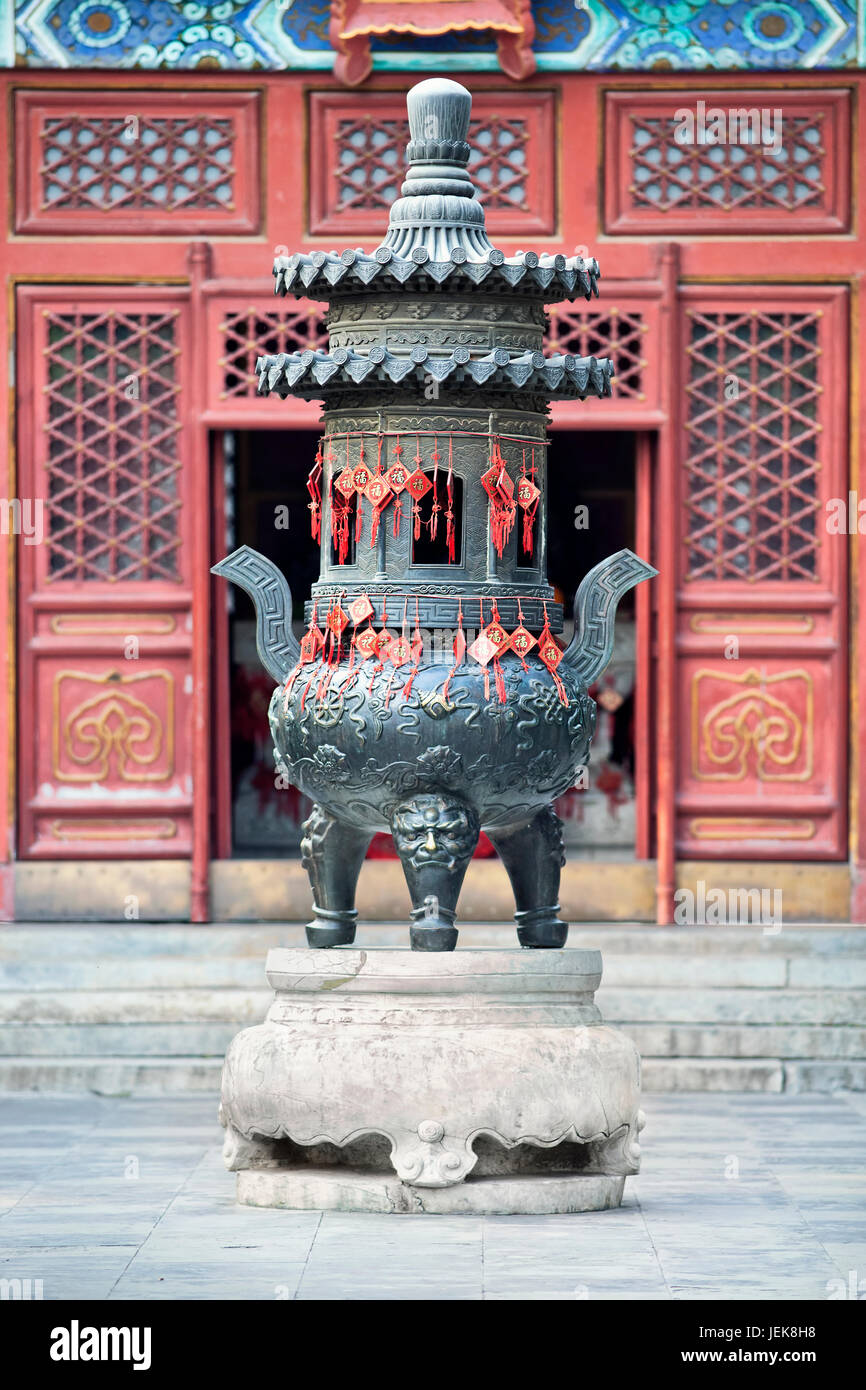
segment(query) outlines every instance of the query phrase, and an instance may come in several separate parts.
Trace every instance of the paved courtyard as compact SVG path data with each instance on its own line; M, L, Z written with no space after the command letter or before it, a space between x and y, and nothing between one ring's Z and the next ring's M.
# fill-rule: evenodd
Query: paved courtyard
M541 1299L733 1299L800 1300L855 1296L859 1279L866 1291L866 1095L841 1093L834 1095L648 1095L643 1173L626 1184L625 1204L617 1211L573 1216L496 1218L299 1213L239 1208L234 1202L234 1178L223 1169L215 1098L143 1099L36 1095L0 1096L0 1278L41 1280L44 1299Z

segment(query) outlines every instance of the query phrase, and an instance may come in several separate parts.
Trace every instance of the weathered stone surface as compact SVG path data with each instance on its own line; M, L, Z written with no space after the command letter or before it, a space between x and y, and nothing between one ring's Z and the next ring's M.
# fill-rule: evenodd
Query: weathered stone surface
M405 1183L394 1177L311 1168L307 1171L244 1171L238 1173L238 1200L246 1206L283 1207L298 1210L351 1211L403 1214L424 1213L494 1215L575 1213L619 1207L622 1198L625 1176L548 1176L472 1179L453 1187L423 1188Z
M267 975L276 992L265 1024L242 1031L229 1046L223 1076L221 1118L227 1130L224 1159L232 1171L300 1175L296 1184L239 1185L240 1201L249 1191L258 1202L346 1209L354 1200L373 1210L585 1210L618 1203L622 1184L585 1185L590 1178L621 1179L639 1168L639 1058L630 1039L603 1024L592 999L602 972L599 952L466 951L422 957L406 950L336 950L274 950L268 956ZM402 1190L453 1189L471 1174L488 1196L435 1205L409 1202ZM552 1181L552 1168L562 1181L545 1200L565 1204L536 1206L532 1180ZM333 1198L319 1202L323 1182L336 1184ZM339 1186L346 1173L358 1176L360 1185ZM360 1179L366 1175L374 1185L374 1198Z

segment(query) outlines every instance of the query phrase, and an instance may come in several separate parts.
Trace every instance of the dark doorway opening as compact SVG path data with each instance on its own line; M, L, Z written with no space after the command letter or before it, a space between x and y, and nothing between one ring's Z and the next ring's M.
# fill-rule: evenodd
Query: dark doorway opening
M319 574L319 545L312 539L306 479L312 467L319 437L318 432L294 430L266 431L231 432L223 438L226 467L226 510L231 533L227 539L230 549L247 543L273 561L282 571L291 586L295 632L302 632L304 602ZM275 857L299 852L302 823L312 804L297 789L279 785L266 716L274 682L262 668L255 648L255 610L247 594L230 584L229 615L231 810L231 853L241 857Z
M604 558L624 547L635 548L636 498L636 434L628 432L557 431L552 432L549 454L548 579L565 605L566 639L571 639L574 596L582 577ZM591 692L598 705L597 726L585 786L560 797L556 809L565 822L565 842L570 857L631 858L635 851L634 718L636 667L635 590L625 596L618 611L614 652L610 665Z

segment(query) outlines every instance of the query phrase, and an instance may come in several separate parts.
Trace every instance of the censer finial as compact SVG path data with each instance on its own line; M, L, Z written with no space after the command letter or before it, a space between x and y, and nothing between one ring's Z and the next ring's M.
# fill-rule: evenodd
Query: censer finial
M406 95L411 137L406 149L409 165L399 198L391 208L388 232L383 244L395 254L406 257L422 247L432 260L448 260L456 248L465 253L465 260L484 261L493 248L486 234L483 206L477 201L477 191L467 171L471 150L467 143L472 97L461 84L441 77L417 83Z

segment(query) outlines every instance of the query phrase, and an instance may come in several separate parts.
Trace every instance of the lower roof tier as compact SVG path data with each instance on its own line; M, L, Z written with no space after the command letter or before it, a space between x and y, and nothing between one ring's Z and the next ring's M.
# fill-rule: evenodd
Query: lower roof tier
M457 387L516 390L558 399L580 399L610 396L614 369L611 360L560 354L547 357L540 351L526 351L513 356L503 347L473 358L468 348L459 346L446 354L435 354L420 344L404 355L395 355L380 345L363 354L341 347L330 353L309 349L301 353L282 353L259 358L256 365L259 395L277 394L284 399L292 395L314 400L339 389L390 387L400 384L420 392L432 381L438 384L447 380Z

